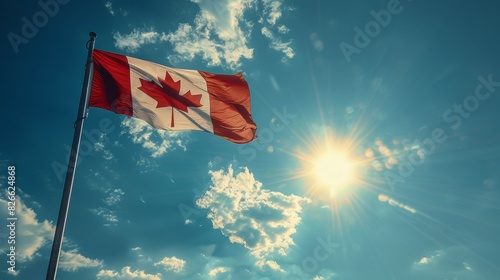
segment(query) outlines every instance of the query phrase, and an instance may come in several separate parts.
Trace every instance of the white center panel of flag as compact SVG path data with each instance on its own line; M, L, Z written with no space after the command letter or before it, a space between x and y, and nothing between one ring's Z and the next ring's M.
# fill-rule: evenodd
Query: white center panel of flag
M133 116L146 121L154 127L169 130L194 130L205 131L213 133L213 127L210 115L210 97L207 90L207 85L205 80L196 70L176 69L131 57L126 57L130 66L130 77L132 100ZM181 86L179 92L170 90L170 93L165 92L173 102L166 101L162 103L154 98L144 89L144 85L157 88L160 92L166 84L159 80L171 79L175 85ZM173 103L182 101L175 93L187 100L191 98L193 103L187 102L178 108Z

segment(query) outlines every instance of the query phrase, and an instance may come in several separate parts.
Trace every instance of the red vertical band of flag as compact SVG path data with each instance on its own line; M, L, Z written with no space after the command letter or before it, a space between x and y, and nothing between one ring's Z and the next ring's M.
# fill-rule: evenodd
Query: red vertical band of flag
M255 139L257 128L252 118L250 103L250 93L248 85L241 73L234 75L221 75L200 71L172 68L151 62L98 50L94 50L94 74L89 106L102 108L116 113L134 117L144 120L154 127L161 129L174 130L200 130L210 132L235 143L247 143ZM195 97L201 102L205 95L209 103L196 105L187 99ZM174 125L174 114L176 122L181 125ZM151 107L151 102L155 102L156 106ZM180 107L172 105L173 103L180 104ZM168 108L170 114L164 114ZM171 118L169 122L164 119Z
M102 108L120 114L132 116L132 101L130 85L130 71L126 56L110 53L106 53L99 51L94 51L93 55L94 63L94 70L93 75L91 96L89 102L89 106Z

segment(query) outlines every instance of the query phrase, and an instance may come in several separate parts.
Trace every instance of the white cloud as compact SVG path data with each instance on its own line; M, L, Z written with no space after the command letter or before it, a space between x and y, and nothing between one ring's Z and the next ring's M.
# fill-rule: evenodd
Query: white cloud
M417 270L422 268L431 266L435 265L436 261L443 257L444 256L444 252L440 250L433 253L428 256L426 256L422 257L419 261L414 262L412 267Z
M99 139L94 144L94 149L103 153L103 158L107 160L115 159L113 153L109 150L105 148L106 145L109 141L106 134L104 133L102 133L99 137Z
M224 273L228 271L229 270L225 267L217 267L209 271L208 275L211 277L214 277L221 273Z
M466 260L471 259L472 256L470 250L464 246L456 246L435 251L421 258L421 259L412 263L412 273L420 279L455 279L474 280L483 279L476 273L475 273L473 268Z
M282 15L282 8L281 10L282 1L276 0L263 0L264 8L264 13L267 17L267 22L272 25L275 25L279 19Z
M284 25L282 25L278 27L278 32L284 34L286 34L291 30Z
M61 251L60 261L59 266L62 270L67 271L76 271L81 268L98 267L102 267L102 261L88 258L80 254L77 249L73 249L69 251Z
M37 256L40 256L39 250L43 247L50 244L54 235L55 228L52 223L46 220L42 222L37 220L37 215L34 210L26 206L23 200L18 196L16 199L16 215L17 219L16 224L16 257L17 261L25 263L32 260ZM63 270L68 271L75 271L81 268L102 266L102 261L90 259L78 253L78 248L67 251L61 251L59 267ZM9 202L3 198L0 198L0 216L8 217L7 207ZM7 252L7 242L3 242L0 246L0 253ZM14 275L19 274L18 269Z
M109 206L115 205L121 201L121 197L126 193L122 191L122 190L118 188L119 189L110 190L106 191L109 193L104 202Z
M279 19L282 17L283 13L282 14L283 9L282 0L263 0L264 9L263 12L263 16L266 20L263 19L259 21L263 26L261 29L262 36L263 35L270 40L270 47L275 50L281 52L285 55L282 60L284 63L287 59L291 59L295 56L295 52L291 46L291 40L285 43L282 38L278 36L276 36L274 30L281 34L286 34L290 32L290 30L285 24L281 24L276 28ZM288 10L292 10L289 7Z
M295 56L295 53L291 47L290 48L291 41L286 43L280 40L282 39L275 37L275 36L269 28L265 27L261 28L261 33L267 38L271 41L270 46L272 49L283 52L284 53L286 58L291 59Z
M105 3L105 6L113 17L115 14L115 10L114 10L112 2L109 1ZM127 11L122 8L120 8L118 9L122 16L126 16L128 15L128 11Z
M277 262L269 260L265 261L266 260L260 260L255 264L262 269L265 267L269 267L270 269L282 272L284 272L284 271Z
M115 40L115 46L119 49L124 50L128 52L133 53L137 52L139 48L146 44L153 44L157 42L160 38L160 34L152 28L146 29L135 28L131 33L122 35L120 32L116 32L112 35Z
M114 33L115 47L133 53L146 44L154 44L165 41L172 44L174 53L168 56L170 63L177 64L181 61L190 61L199 56L210 66L223 66L232 69L240 68L243 59L253 59L253 49L249 41L255 23L245 18L245 14L250 11L259 9L258 0L190 0L198 5L200 10L196 15L194 21L190 23L180 23L175 31L157 33L154 28L135 28L128 34ZM291 30L284 24L277 25L283 14L283 10L293 10L283 6L283 0L262 0L262 17L258 23L271 32L273 30L281 34L286 34ZM270 46L271 48L284 53L286 58L291 59L295 54L291 46L291 42L285 42L278 36L266 37L271 41ZM109 1L105 6L113 13L112 6Z
M427 257L423 257L418 263L415 264L418 265L424 265L429 263L429 261Z
M112 3L109 1L105 3L105 7L107 8L110 13L110 14L114 16L115 15L115 11L113 10Z
M243 58L250 59L253 57L253 49L248 46L248 41L250 37L252 24L244 19L244 13L256 4L257 0L222 0L218 1L200 0L191 0L199 5L200 11L196 16L193 24L185 23L181 23L176 31L167 34L161 39L169 42L173 45L174 50L177 54L169 56L169 60L174 63L178 60L191 60L196 56L201 56L203 60L207 61L209 66L219 66L224 64L233 69L239 67Z
M120 272L112 270L100 270L96 276L98 280L99 279L105 280L106 279L116 279L125 280L136 279L157 280L162 280L162 273L153 274L149 274L142 270L138 270L132 271L130 266L124 266Z
M181 272L183 270L186 263L184 260L176 258L175 256L171 257L166 257L162 260L154 264L156 266L160 266L164 268L165 270L169 271L173 271L177 273Z
M209 209L208 218L212 220L214 228L221 229L222 233L228 237L231 242L241 244L259 259L264 259L272 253L277 253L285 256L290 245L294 244L292 236L296 231L296 227L301 221L299 215L302 210L302 205L310 202L310 199L294 195L288 195L278 192L262 189L262 183L255 180L252 173L246 168L241 172L235 175L231 165L226 173L222 170L210 172L213 184L203 197L197 200L197 205L202 208Z
M187 132L159 130L155 129L145 122L135 118L125 118L121 124L125 129L122 133L128 133L131 137L133 142L137 144L141 144L143 148L144 148L150 152L152 157L157 158L176 148L180 148L186 151L187 149L186 145L189 140Z
M34 257L39 255L38 250L51 241L53 237L55 228L52 223L46 220L39 222L37 219L37 214L30 208L26 206L21 198L17 195L16 200L16 215L17 219L16 224L16 257L18 261L22 262L31 261ZM0 198L0 211L2 217L8 217L7 207L8 209L8 201L3 198ZM8 247L6 242L2 242L0 246L0 254L6 252Z
M109 209L102 207L100 207L96 209L91 209L90 211L98 216L102 217L107 222L103 225L105 226L117 225L115 224L117 224L119 220L118 217L115 212Z

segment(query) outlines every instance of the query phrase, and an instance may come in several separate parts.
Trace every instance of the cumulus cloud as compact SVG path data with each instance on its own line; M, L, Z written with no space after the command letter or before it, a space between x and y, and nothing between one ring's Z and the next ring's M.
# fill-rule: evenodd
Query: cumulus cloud
M152 28L148 29L135 28L131 33L127 34L122 34L118 31L113 34L113 38L115 39L115 46L119 49L124 50L128 52L133 53L137 52L143 45L157 43L160 38L160 34Z
M131 266L124 266L120 271L108 270L100 270L96 276L98 280L115 279L126 280L135 279L158 280L162 279L162 273L153 274L149 274L142 270L138 270L132 271Z
M26 206L23 200L18 195L16 198L16 215L17 219L16 224L16 257L18 261L24 262L32 260L34 257L39 255L38 251L52 240L55 228L52 223L46 220L41 222L37 220L37 215L34 210ZM0 211L3 217L8 217L7 209L8 207L8 202L5 198L0 198ZM8 247L6 242L2 242L0 246L0 253L6 252Z
M154 264L155 266L159 266L163 268L168 271L173 271L177 273L181 272L184 268L186 261L183 260L175 257L175 256L171 257L166 257L160 261Z
M274 253L285 255L290 246L294 244L292 236L296 231L296 226L300 223L301 219L299 215L302 211L302 205L309 203L310 199L294 195L286 195L282 193L268 190L262 188L262 183L254 179L253 175L247 168L236 174L230 165L227 172L222 170L210 172L212 179L212 185L206 193L196 202L199 207L210 210L207 217L212 221L213 228L221 230L224 235L228 237L231 242L241 244L250 251L252 255L262 260ZM272 263L265 263L271 267L277 267Z
M251 30L252 24L244 19L244 12L256 5L256 0L222 0L218 1L200 0L191 0L199 5L200 11L196 16L193 23L181 23L176 30L165 35L162 39L169 42L173 45L176 54L169 56L169 60L174 63L178 60L192 60L195 56L199 56L211 66L218 66L224 64L231 68L238 68L241 64L241 59L251 59L253 56L253 48L248 47L248 41L251 34Z
M174 47L175 55L169 56L170 61L174 63L178 60L192 60L198 55L212 66L225 65L233 69L238 68L241 64L242 59L253 59L253 50L250 46L249 40L254 24L244 18L245 12L252 9L257 9L259 1L255 0L223 0L219 1L199 0L191 0L199 5L200 11L192 24L186 23L180 24L177 30L162 36L162 40L170 42ZM265 30L262 34L271 41L270 47L285 54L286 58L293 58L295 54L290 46L291 42L286 42L272 33L271 29L275 29L283 35L290 31L283 23L275 28L283 13L283 1L277 0L262 0L263 7L262 14L264 19L258 22L264 26Z
M173 47L174 54L168 56L170 63L175 64L181 61L191 61L198 56L210 66L223 66L232 69L236 69L240 67L244 59L249 60L253 58L254 50L251 46L250 39L255 23L246 18L246 13L253 10L257 11L262 7L260 13L262 17L258 22L267 32L260 32L271 41L270 46L271 48L284 53L287 59L293 58L295 54L291 46L291 42L284 42L282 38L272 33L276 32L282 35L286 34L291 30L284 24L277 24L283 15L283 10L293 10L284 6L282 0L220 0L216 1L208 0L190 0L198 5L199 11L192 22L184 22L179 24L176 30L168 32L157 32L154 27L147 28L136 28L126 35L119 32L114 32L115 46L120 49L133 53L137 51L144 45L162 42L169 42ZM113 15L112 3L108 2L106 6Z
M16 257L17 261L25 263L34 259L35 257L40 256L39 250L43 247L50 244L54 235L55 228L52 223L46 220L41 222L37 220L37 215L34 210L26 206L25 202L18 195L16 198ZM81 268L97 267L102 265L102 261L88 258L82 255L78 251L78 247L68 251L63 250L61 251L59 267L63 270L68 271L75 271ZM8 217L7 207L9 201L0 197L0 212L4 217ZM0 253L4 254L7 250L7 242L0 244ZM29 195L25 194L25 197L30 197ZM19 274L19 269L15 274ZM22 193L19 189L18 193Z
M102 260L91 259L84 256L79 253L77 249L73 249L69 251L61 251L61 258L59 264L59 268L65 271L76 271L81 268L100 267L102 266Z
M144 121L134 118L125 118L120 125L125 129L122 133L128 133L134 143L139 144L144 148L150 152L152 157L155 158L161 157L169 151L180 148L186 151L187 149L186 145L189 140L188 134L185 132L158 130L152 127Z

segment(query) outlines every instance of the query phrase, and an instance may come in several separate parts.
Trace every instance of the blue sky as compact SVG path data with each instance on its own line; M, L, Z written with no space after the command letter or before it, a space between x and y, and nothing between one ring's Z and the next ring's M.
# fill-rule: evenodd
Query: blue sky
M220 73L242 72L250 85L253 117L258 126L259 139L241 146L207 133L157 131L143 122L92 107L86 122L57 279L285 279L462 280L495 279L500 272L500 221L500 109L500 43L496 1L347 1L245 0L111 1L43 0L11 3L4 10L2 29L3 90L0 96L0 187L0 212L7 224L7 166L15 166L17 187L16 273L8 273L8 232L4 225L0 231L1 279L41 279L45 277L84 72L88 32L97 32L96 48L171 66Z

